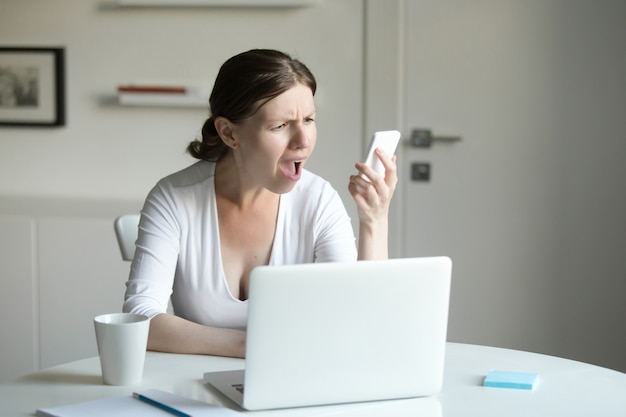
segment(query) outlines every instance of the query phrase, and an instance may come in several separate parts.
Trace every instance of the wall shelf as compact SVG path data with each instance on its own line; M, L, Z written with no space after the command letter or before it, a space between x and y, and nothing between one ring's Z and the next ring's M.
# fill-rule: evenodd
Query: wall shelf
M114 93L108 93L100 96L100 104L108 106L135 107L200 108L207 109L209 106L209 101L211 90L206 84L200 84L190 85L184 82L164 81L143 81L141 82L134 82L117 85Z
M247 7L254 8L277 7L308 7L312 6L320 0L116 0L114 4L118 7L210 7Z
M122 100L121 101L119 96L114 94L109 94L105 95L99 95L98 100L99 104L103 106L109 107L150 108L148 107L157 108L169 108L208 109L209 105L208 100L201 101L197 99L188 99L182 98L175 100L138 100L130 102Z

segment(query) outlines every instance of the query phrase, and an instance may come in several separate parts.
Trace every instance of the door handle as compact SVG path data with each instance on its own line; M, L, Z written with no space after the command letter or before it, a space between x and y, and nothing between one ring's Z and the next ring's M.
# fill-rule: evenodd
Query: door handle
M461 136L445 136L433 135L430 129L425 129L417 128L412 130L411 135L409 142L412 147L416 147L427 148L431 147L433 142L443 142L448 143L457 142L461 140Z

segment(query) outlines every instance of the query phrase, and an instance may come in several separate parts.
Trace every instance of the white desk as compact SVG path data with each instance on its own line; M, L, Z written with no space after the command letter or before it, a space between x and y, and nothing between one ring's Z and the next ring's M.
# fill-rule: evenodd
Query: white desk
M432 417L486 416L585 416L626 417L626 374L604 368L565 359L519 351L474 345L449 343L447 347L444 387L439 395L429 398L271 411L252 412L256 416L278 415L285 416L389 416L420 415ZM156 388L215 404L233 407L230 402L214 392L202 379L203 372L213 370L242 369L244 364L243 360L205 356L167 354L148 352L142 385L138 387L116 387L102 385L98 357L78 361L47 369L24 377L14 382L0 385L0 416L32 416L37 408L62 405L105 397L126 394L143 389ZM501 370L539 373L541 381L535 391L482 387L482 379L491 368Z

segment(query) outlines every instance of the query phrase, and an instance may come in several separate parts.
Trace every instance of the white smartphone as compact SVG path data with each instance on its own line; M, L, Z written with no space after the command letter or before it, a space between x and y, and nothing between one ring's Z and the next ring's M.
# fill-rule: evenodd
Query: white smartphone
M401 136L400 132L396 130L392 130L388 131L379 131L375 132L371 139L366 153L365 164L369 166L376 171L379 175L384 176L385 174L385 170L384 166L378 157L374 153L375 149L380 148L391 158L394 154Z

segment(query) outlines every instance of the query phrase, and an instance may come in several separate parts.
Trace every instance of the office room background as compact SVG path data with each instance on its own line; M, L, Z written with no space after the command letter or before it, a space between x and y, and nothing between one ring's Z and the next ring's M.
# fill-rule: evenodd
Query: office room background
M386 0L294 0L291 7L242 7L120 7L113 1L56 0L0 0L0 46L65 47L66 124L58 127L0 127L0 382L41 368L96 355L92 316L120 310L129 264L121 259L112 223L118 214L139 212L145 195L158 179L193 162L183 149L197 134L208 112L202 107L123 106L115 103L116 86L124 83L160 80L191 85L210 84L222 62L233 54L256 47L280 48L307 63L318 79L318 145L308 168L332 181L355 219L354 205L347 191L348 178L373 130L399 129L404 139L397 152L400 182L391 214L391 253L393 257L449 255L454 261L448 340L520 349L566 357L626 371L626 220L626 2L619 0ZM430 147L410 146L412 133L419 129L459 141L433 141ZM412 180L412 174L424 174L429 166L429 180Z

